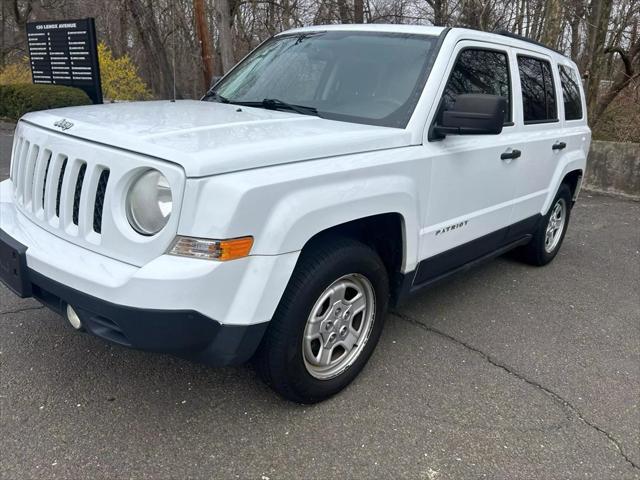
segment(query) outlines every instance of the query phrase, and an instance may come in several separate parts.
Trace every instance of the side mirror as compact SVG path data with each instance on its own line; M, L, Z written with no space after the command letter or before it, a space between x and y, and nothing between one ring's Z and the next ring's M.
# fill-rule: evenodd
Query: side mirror
M442 112L441 121L433 127L433 132L442 137L448 134L466 135L489 134L499 134L502 130L505 118L505 113L507 109L507 101L505 97L486 94L462 94L457 96L452 108Z

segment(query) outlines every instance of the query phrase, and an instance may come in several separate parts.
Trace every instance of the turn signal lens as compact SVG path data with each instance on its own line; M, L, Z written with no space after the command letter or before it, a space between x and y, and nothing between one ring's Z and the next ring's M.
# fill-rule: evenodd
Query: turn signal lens
M216 240L188 237L177 237L172 247L168 253L172 255L182 256L212 260L226 261L241 258L248 256L253 244L253 237L246 237L224 240Z

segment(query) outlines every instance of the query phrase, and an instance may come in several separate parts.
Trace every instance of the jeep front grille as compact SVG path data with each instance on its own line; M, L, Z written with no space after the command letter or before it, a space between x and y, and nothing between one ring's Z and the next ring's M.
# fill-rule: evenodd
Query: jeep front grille
M67 234L84 235L90 230L100 234L102 227L102 214L109 175L109 168L78 158L72 158L61 152L56 152L30 141L23 137L17 137L11 175L15 190L16 203L25 211L46 222L61 229L71 223L76 229L66 229Z
M26 121L20 121L17 125L12 149L11 176L15 208L25 218L52 234L68 242L109 258L140 267L165 253L175 239L179 219L178 215L172 215L164 229L152 237L140 236L130 227L124 210L127 190L134 179L148 169L159 170L171 183L174 211L179 212L186 181L183 168L168 162L113 146L109 146L82 138L83 133L78 126L73 127L77 136L44 128ZM56 117L49 119L47 112L42 114L51 125L56 121ZM53 251L46 251L52 258L57 254Z

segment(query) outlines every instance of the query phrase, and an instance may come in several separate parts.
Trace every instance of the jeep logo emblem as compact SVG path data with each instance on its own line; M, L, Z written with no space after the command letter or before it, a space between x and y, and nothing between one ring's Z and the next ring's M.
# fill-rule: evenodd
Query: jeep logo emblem
M53 125L60 128L64 131L70 128L74 125L73 123L68 121L65 119L61 119L57 121L53 124Z

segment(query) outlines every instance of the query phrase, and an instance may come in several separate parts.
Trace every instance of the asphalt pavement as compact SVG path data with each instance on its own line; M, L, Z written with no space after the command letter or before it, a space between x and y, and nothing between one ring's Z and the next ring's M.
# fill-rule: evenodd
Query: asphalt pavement
M250 367L213 369L168 356L132 351L74 331L67 322L31 300L19 300L0 286L0 479L60 478L255 479L371 478L452 479L640 479L640 203L583 193L574 210L565 243L552 265L536 269L505 256L419 295L387 317L383 337L367 368L345 392L317 406L301 406L281 400L260 382ZM8 176L11 128L0 126L0 180Z

